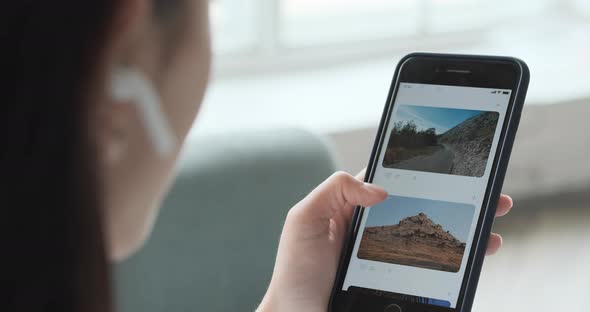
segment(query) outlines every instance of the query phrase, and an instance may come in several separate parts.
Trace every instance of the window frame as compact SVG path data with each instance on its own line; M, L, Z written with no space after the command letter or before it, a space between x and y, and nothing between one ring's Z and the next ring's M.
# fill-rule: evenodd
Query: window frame
M417 23L417 32L404 36L392 36L371 40L363 40L360 46L356 40L334 44L317 45L302 47L290 47L283 44L280 37L281 18L280 5L281 0L252 0L255 9L254 30L255 35L252 44L242 50L228 53L215 53L214 64L214 71L217 77L224 77L240 75L273 72L347 63L373 57L380 57L413 51L438 50L452 49L454 47L466 47L482 41L483 36L490 25L483 25L467 29L442 33L435 32L431 30L433 0L417 0L419 4L418 13L421 17ZM575 15L575 0L550 0L550 6L559 11Z

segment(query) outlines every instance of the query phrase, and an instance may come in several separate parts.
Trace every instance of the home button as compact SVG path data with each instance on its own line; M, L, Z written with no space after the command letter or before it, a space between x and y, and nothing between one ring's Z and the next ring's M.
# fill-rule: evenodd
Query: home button
M396 304L391 304L386 307L385 306L384 312L402 312L402 310L400 306Z

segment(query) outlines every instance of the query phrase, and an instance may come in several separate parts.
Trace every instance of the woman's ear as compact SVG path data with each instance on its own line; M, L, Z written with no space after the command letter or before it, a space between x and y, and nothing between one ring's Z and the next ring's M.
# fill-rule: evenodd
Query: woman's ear
M132 105L129 103L124 103L119 100L111 99L102 103L95 111L94 117L92 121L93 125L92 131L95 137L98 152L99 160L105 169L115 168L125 160L129 152L130 142L133 136L131 127L133 118Z
M105 43L100 72L102 91L100 95L102 99L98 104L93 107L90 119L91 127L90 131L96 143L98 155L98 159L106 169L115 167L124 160L129 151L129 143L133 136L132 131L133 110L132 99L118 99L113 96L112 83L112 68L128 59L133 44L142 26L142 21L149 12L149 0L124 0L118 1L108 30L106 34L108 38Z
M177 138L171 127L167 117L162 109L162 104L158 93L147 77L139 71L123 66L114 69L110 76L109 93L106 100L97 108L94 120L93 131L97 137L97 142L99 149L101 161L106 168L112 168L123 162L130 152L133 141L140 137L145 137L154 154L163 159L167 158L175 152L178 145Z
M111 88L111 95L115 103L125 104L126 103L132 104L135 108L142 124L143 129L146 133L151 145L160 157L165 158L174 152L178 143L167 117L162 109L162 101L156 89L147 77L139 71L126 67L119 67L112 73Z

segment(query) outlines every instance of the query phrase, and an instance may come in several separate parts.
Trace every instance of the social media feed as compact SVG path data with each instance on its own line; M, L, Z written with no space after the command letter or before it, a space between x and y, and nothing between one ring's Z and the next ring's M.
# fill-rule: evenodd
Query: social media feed
M387 190L390 196L382 203L365 209L344 283L344 290L365 292L378 291L391 297L414 302L455 308L482 203L510 96L510 89L498 92L494 89L401 83L382 145L373 181Z

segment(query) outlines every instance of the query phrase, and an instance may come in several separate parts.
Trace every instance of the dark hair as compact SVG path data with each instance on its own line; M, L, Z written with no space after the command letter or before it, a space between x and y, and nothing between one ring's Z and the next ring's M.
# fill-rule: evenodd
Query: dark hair
M88 135L86 122L89 110L86 91L94 74L117 2L113 0L72 0L42 1L20 0L3 3L0 13L0 39L3 46L0 67L3 77L2 94L2 113L0 123L0 139L3 145L0 154L0 165L2 220L0 240L2 249L2 261L0 272L2 282L0 311L111 311L110 277L102 230L98 185L96 177L93 147Z

